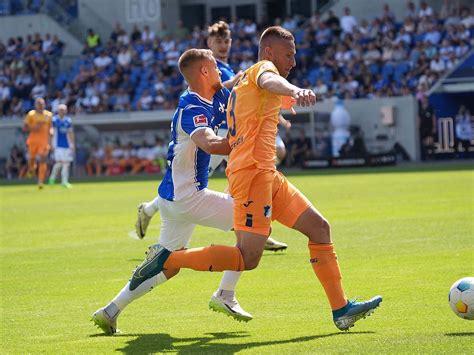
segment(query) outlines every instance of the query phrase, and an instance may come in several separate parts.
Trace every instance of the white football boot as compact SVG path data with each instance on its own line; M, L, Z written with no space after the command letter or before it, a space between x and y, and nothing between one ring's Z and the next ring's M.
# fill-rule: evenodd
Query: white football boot
M287 244L277 241L269 237L266 242L264 248L266 250L274 251L278 251L287 249Z
M209 309L214 311L223 313L233 318L238 321L242 321L247 322L253 319L252 315L244 310L240 305L234 295L227 297L222 296L222 291L216 291L212 296L209 302Z
M144 208L146 203L142 203L138 205L137 220L135 224L136 233L139 238L142 239L145 237L147 229L151 219L151 217L146 214Z
M121 331L117 329L117 322L116 318L114 319L110 318L105 311L104 308L100 308L92 315L91 320L98 327L107 335L113 335L120 332Z

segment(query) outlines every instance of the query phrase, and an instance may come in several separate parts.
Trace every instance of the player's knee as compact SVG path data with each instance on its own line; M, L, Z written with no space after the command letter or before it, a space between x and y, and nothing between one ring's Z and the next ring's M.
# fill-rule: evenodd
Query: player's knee
M258 265L260 260L260 257L253 256L249 256L245 257L244 255L244 260L245 270L252 270L256 268L257 268Z

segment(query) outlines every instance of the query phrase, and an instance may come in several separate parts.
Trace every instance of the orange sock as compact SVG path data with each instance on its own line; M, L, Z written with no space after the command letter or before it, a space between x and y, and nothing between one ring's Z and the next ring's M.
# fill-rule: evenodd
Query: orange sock
M42 184L44 182L46 175L47 168L47 164L43 162L41 162L39 163L38 172L38 183Z
M212 245L207 247L189 249L172 252L164 264L164 268L171 269L188 268L199 271L223 271L227 270L236 271L244 271L244 262L240 250L236 247L217 245Z
M335 310L344 307L347 303L347 298L343 289L342 282L342 277L334 248L332 244L320 244L309 242L308 247L310 251L310 261L314 271L325 291L330 303L332 310Z

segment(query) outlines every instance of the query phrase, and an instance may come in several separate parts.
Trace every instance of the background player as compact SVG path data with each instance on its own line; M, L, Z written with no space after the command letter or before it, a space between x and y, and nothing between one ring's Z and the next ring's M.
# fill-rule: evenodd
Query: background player
M49 143L52 113L46 110L45 109L45 102L43 98L37 98L35 101L35 109L28 112L25 118L24 123L23 130L29 133L26 143L28 147L28 152L29 156L28 163L28 175L31 176L35 173L37 166L37 160L39 160L37 177L38 183L38 188L42 190L47 171L47 164L46 162L50 147Z
M312 91L296 87L285 79L295 64L295 46L293 34L278 26L264 30L259 43L259 62L245 71L244 75L232 92L228 104L229 142L232 149L227 169L230 191L234 199L234 228L237 238L237 247L214 246L171 252L161 245L154 245L145 261L135 271L132 280L146 278L169 268L188 268L204 271L232 270L236 271L251 270L258 266L270 229L271 221L275 219L281 223L302 233L307 236L311 264L328 297L336 327L341 330L348 330L354 323L370 314L379 306L382 298L377 296L366 302L349 301L345 295L340 269L331 239L329 223L302 193L277 171L274 164L275 142L279 113L282 106L282 96L292 96L300 106L314 105L316 97Z
M158 189L158 202L161 219L160 243L169 250L179 250L187 247L196 224L227 230L232 229L232 199L229 195L207 189L208 181L208 169L210 154L227 154L231 151L227 139L214 135L213 125L221 122L225 117L225 110L218 109L226 106L229 93L227 89L223 89L219 73L211 51L200 49L192 49L183 53L178 62L179 68L189 85L189 89L182 94L172 122L172 135L168 153L169 168ZM94 313L93 320L106 334L115 334L118 314L131 302L178 273L179 268L169 267L162 272L154 273L154 269L148 270L146 265L138 267L130 281L108 305ZM223 246L213 246L211 253L218 264L230 259L239 261L240 252L233 247ZM226 305L245 320L252 319L251 315L242 310L235 299ZM156 251L152 246L146 258L152 258ZM199 264L199 260L193 260L194 264Z
M67 188L71 188L72 186L69 182L69 171L70 165L73 160L75 148L74 143L74 135L72 127L72 121L70 117L66 116L67 112L67 106L61 103L58 107L58 113L52 119L52 126L51 130L52 138L52 145L55 163L52 169L48 182L51 185L55 183L55 178L61 169L61 185Z

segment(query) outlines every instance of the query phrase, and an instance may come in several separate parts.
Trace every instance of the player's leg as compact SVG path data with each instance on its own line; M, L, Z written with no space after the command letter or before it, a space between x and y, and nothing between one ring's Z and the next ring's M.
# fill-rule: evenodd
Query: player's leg
M48 184L53 185L55 182L57 176L62 167L62 163L63 157L61 152L61 148L56 148L53 153L55 162L52 169L48 180Z
M191 212L186 216L191 220L197 224L226 231L230 231L233 226L233 201L230 195L208 189L204 189L194 198L192 203L193 207ZM218 289L211 297L209 304L210 309L227 314L237 320L242 321L247 321L253 318L252 315L245 311L240 305L235 296L235 289L242 272L230 271L225 271L222 278Z
M44 182L46 177L47 171L47 159L49 150L47 145L42 147L41 146L38 156L39 156L38 175L38 188L42 188Z
M135 228L137 236L141 239L145 237L147 229L152 218L159 210L158 199L159 201L159 195L152 200L152 201L140 203L137 208L137 219L135 224Z
M350 302L346 297L342 283L342 276L337 258L331 238L330 226L328 222L320 212L312 206L308 199L280 174L281 178L281 184L274 200L275 218L282 223L306 235L309 239L308 246L310 254L310 261L314 271L325 291L332 309L334 322L340 330L347 330L358 320L367 316L379 305L382 299L378 296L366 302Z
M61 175L62 180L61 182L63 187L70 188L73 186L69 183L69 181L70 165L73 160L73 152L71 149L67 148L68 149L62 149L62 154L64 155L61 160Z
M32 143L28 144L28 168L27 177L31 177L35 175L36 170L37 166L36 161L38 153L38 146L35 144Z
M70 162L67 161L63 162L62 161L61 170L61 185L67 188L71 188L72 186L69 182L69 176L70 166Z
M186 247L196 226L192 223L177 220L173 217L173 213L166 204L162 210L162 218L161 228L160 241L165 247L157 244L149 248L145 261L139 266L135 270L131 278L121 290L105 307L101 308L94 313L91 320L108 335L112 335L117 332L117 319L121 312L131 303L177 274L180 270L169 268L166 270L158 270L157 263L160 263L162 253L169 253L169 250L178 250Z
M48 184L53 185L55 184L56 177L58 174L62 166L62 162L56 159L56 151L55 154L55 162L52 169L48 180Z

